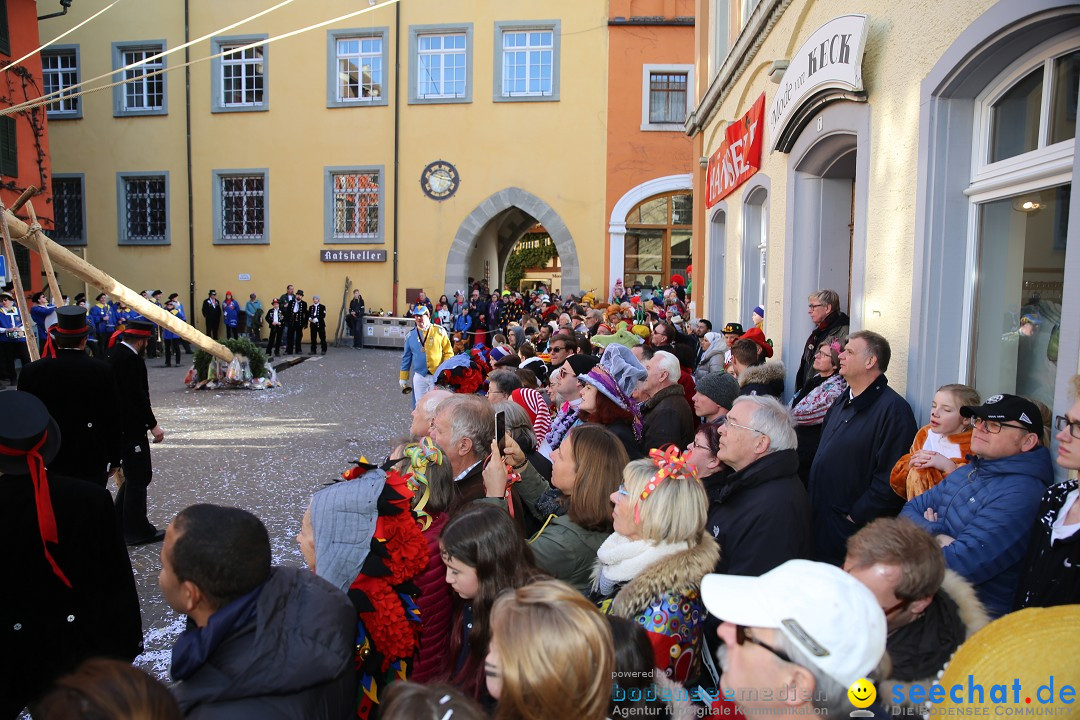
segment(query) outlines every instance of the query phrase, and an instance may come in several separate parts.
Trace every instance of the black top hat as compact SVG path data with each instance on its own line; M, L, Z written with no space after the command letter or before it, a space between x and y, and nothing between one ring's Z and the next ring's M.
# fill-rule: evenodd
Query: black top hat
M304 291L302 290L297 290L295 295L302 296L300 297L304 296Z
M30 393L21 391L9 391L0 394L0 415L6 419L0 426L0 445L10 450L28 451L35 447L45 434L45 441L38 450L46 464L54 458L60 446L61 440L59 428L40 399ZM0 454L0 473L7 475L26 475L30 473L27 456Z
M149 333L153 332L156 326L153 322L147 320L140 316L129 320L124 323L125 327L125 333L129 332L133 332L140 334L144 332Z
M56 337L63 337L76 338L85 336L89 333L90 329L87 323L87 312L85 308L80 306L63 306L56 309L57 323L49 328L49 332Z

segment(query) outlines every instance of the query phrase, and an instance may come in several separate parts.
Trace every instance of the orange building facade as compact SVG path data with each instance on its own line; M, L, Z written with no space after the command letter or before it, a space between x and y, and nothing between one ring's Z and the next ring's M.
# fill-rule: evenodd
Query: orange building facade
M608 79L606 209L608 219L605 288L595 288L606 295L620 277L629 289L637 282L645 286L668 285L672 274L686 275L692 241L691 237L693 144L685 134L684 121L694 102L694 2L690 0L610 0L608 18Z
M52 178L45 107L40 107L6 116L0 116L0 197L5 207L10 207L28 186L34 186L40 191L33 199L35 211L47 234L53 227L53 216L51 186ZM4 68L14 61L37 48L39 44L38 10L36 0L0 0L0 68ZM12 69L0 69L0 107L7 107L42 96L43 80L40 54L35 54ZM26 293L42 289L45 285L39 257L15 243L15 260L18 266ZM8 274L4 282L11 279L11 258L8 258ZM22 219L29 219L24 210L17 213Z

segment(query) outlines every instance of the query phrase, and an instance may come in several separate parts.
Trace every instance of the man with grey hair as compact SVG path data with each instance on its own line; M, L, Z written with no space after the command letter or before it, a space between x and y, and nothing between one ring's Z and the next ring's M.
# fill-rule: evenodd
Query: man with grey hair
M442 388L434 388L422 396L411 413L412 421L410 428L410 437L417 442L423 438L430 435L436 410L441 402L453 396L453 393Z
M678 382L681 371L679 361L673 353L658 350L645 364L648 376L639 386L639 393L634 396L644 399L641 409L644 427L641 443L644 452L673 444L678 448L685 448L694 438L696 422L682 387Z
M492 371L488 377L488 391L486 397L488 402L492 404L503 401L511 400L511 393L515 390L522 387L521 381L513 370L503 368Z
M491 405L479 396L456 394L438 403L429 435L443 451L450 462L460 503L484 497L485 493L482 474L485 462L490 453L495 429L495 415Z
M707 611L721 622L716 633L723 645L717 653L721 664L724 697L734 701L748 720L773 720L779 716L888 717L873 695L873 683L880 679L886 647L886 619L874 595L856 579L834 566L802 560L791 560L759 577L707 574L701 582L701 597ZM853 705L866 711L855 714Z
M806 491L798 475L799 462L793 421L787 408L771 396L742 396L735 400L725 422L717 427L719 434L717 457L729 468L716 483L707 484L706 491L709 498L707 528L723 549L716 572L740 575L760 575L789 560L809 557L811 548L810 504Z
M808 314L815 327L803 347L802 357L796 376L795 386L797 391L814 375L813 364L815 354L822 343L828 341L838 341L848 335L850 321L848 316L840 311L839 296L834 290L824 289L808 295Z

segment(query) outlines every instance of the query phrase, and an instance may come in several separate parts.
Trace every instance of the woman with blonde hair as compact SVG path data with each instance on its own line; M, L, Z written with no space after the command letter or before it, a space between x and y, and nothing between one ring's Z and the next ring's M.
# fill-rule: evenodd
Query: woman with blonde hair
M553 718L577 718L583 720L602 720L606 717L611 695L611 680L615 665L612 633L607 621L588 600L567 584L555 579L536 582L499 595L492 610L492 636L485 664L487 691L498 700L495 720L549 720Z
M614 533L600 546L591 597L607 613L636 620L647 631L654 648L657 666L668 678L680 683L695 679L699 673L705 613L700 596L700 578L714 570L719 559L719 547L705 529L708 501L704 488L684 456L673 447L665 451L652 450L650 458L629 463L623 473L623 484L612 496Z

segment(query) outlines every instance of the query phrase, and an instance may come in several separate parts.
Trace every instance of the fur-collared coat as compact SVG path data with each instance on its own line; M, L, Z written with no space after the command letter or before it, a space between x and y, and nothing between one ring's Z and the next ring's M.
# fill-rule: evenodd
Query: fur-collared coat
M779 398L784 394L785 367L781 361L771 361L763 364L749 367L743 370L738 377L742 395L768 395Z
M720 555L719 546L708 533L703 533L701 541L689 548L664 557L647 566L632 579L615 587L611 594L599 603L604 612L636 621L646 630L653 646L657 666L671 680L682 684L699 676L703 634L707 614L700 596L700 586L703 576L714 571ZM598 564L593 576L598 576L600 568Z

